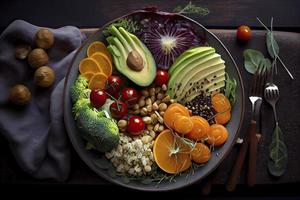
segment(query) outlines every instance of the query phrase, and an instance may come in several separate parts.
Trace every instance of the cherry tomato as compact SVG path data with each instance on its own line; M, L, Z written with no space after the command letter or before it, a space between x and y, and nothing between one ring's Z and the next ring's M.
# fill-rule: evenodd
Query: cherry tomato
M247 41L251 39L252 35L251 29L248 27L250 26L242 25L237 29L237 37L240 41L241 40Z
M110 111L113 117L117 119L121 119L122 118L128 113L127 106L123 101L118 100L118 101L113 102L110 106Z
M121 88L122 82L121 78L118 76L113 75L109 77L107 81L106 89L105 89L107 93L115 97L116 98L118 98L118 94L119 94Z
M123 101L124 101L130 106L136 103L137 103L138 97L138 93L135 89L131 88L126 88L122 90L122 97Z
M141 134L144 129L145 129L145 124L141 117L137 116L132 116L129 120L127 127L127 131L133 135L137 135Z
M105 103L107 99L107 95L103 90L95 89L97 90L92 90L90 94L90 99L91 103L93 106L94 107L98 109L98 108L102 107Z
M156 85L161 86L164 84L168 84L167 83L169 79L169 75L167 71L161 70L157 70L156 77L155 81Z

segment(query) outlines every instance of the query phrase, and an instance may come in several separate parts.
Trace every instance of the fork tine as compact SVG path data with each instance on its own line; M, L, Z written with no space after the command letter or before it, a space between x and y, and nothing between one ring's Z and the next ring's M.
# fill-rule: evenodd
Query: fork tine
M257 85L258 73L259 69L258 71L257 69L252 79L252 82L250 88L250 95L255 95L256 94L256 90L257 86L255 85Z
M251 90L250 90L252 95L261 96L263 95L263 91L266 79L266 72L265 68L261 67L257 69L254 75L252 84L251 85Z

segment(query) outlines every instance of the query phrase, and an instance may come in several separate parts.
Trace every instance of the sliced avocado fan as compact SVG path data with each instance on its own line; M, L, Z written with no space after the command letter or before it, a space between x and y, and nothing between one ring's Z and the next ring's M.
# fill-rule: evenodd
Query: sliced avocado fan
M216 91L225 86L225 61L221 59L221 56L215 52L215 49L211 47L198 47L187 50L183 53L176 59L174 63L169 70L170 78L168 84L168 89L167 94L171 97L182 103L190 101L202 92L208 93Z
M128 78L136 84L140 86L148 86L152 83L155 78L156 74L156 65L153 57L151 53L145 45L134 35L125 30L123 27L116 28L115 26L111 26L109 31L112 36L106 38L109 44L108 49L112 55L113 62L117 70ZM129 54L134 51L140 56L142 65L141 69L138 71L131 68L128 64L127 60Z

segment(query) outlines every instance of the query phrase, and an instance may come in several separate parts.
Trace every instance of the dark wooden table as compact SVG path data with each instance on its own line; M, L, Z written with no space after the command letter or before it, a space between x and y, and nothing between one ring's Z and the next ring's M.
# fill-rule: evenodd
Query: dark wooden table
M161 10L170 11L178 5L185 5L188 1L171 0L147 1L134 1L130 0L126 1L119 0L111 1L92 0L88 1L74 1L68 0L62 1L54 0L49 3L34 0L20 1L2 0L0 3L0 31L3 31L8 24L16 19L23 19L40 26L46 26L55 28L67 25L73 25L82 28L99 27L109 21L130 11L141 8L151 6L157 6ZM268 21L272 16L275 18L274 29L276 30L292 32L300 32L300 1L294 0L284 1L276 0L269 0L259 1L255 3L249 0L239 1L216 1L205 0L201 1L193 1L196 5L206 7L210 10L210 14L206 16L192 15L188 15L210 29L219 29L213 31L221 37L228 33L228 37L224 37L224 43L228 46L229 50L234 49L240 51L234 56L238 63L242 63L242 51L245 47L237 45L234 41L234 29L241 24L248 24L254 29L262 29L254 17L258 17L264 21ZM28 184L39 185L40 189L45 189L45 186L61 190L72 190L79 188L87 190L91 190L95 189L107 192L118 189L126 194L128 190L114 186L99 178L91 171L85 165L74 152L72 157L73 165L70 179L67 183L59 183L49 180L36 180L21 171L9 150L7 142L0 136L0 183L4 183L7 186L14 186L18 185L24 188L28 188ZM254 188L248 188L244 185L240 185L235 193L231 194L226 193L223 185L227 172L218 172L219 175L216 181L217 185L212 194L216 196L231 195L239 196L250 195L269 195L273 196L282 195L300 195L298 188L299 183L298 179L291 178L290 181L283 181L284 184L271 184L266 175L262 180L260 185ZM181 191L188 192L194 196L200 195L200 185L195 185ZM230 160L223 165L231 165L235 158L236 149L227 160ZM299 131L300 119L295 119L290 123ZM255 42L263 42L262 37L249 44L249 47L255 46ZM263 33L259 31L255 33L258 39ZM300 87L299 82L293 85L294 88ZM285 76L279 80L284 81L289 78ZM246 77L246 82L251 78L243 73ZM224 32L224 28L229 30ZM299 56L300 52L298 48Z

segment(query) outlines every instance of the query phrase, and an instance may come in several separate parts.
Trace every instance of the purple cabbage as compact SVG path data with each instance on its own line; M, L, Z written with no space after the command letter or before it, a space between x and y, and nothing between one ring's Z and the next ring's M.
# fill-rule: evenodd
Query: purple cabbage
M198 46L200 42L194 31L193 27L187 22L179 21L175 21L165 20L164 22L160 22L154 19L145 19L141 21L142 26L141 35L141 39L151 52L153 55L157 65L160 69L168 70L173 63L176 58L182 53L191 47Z

